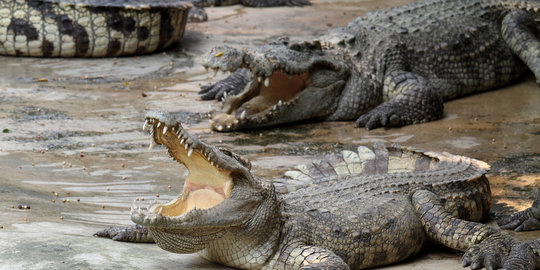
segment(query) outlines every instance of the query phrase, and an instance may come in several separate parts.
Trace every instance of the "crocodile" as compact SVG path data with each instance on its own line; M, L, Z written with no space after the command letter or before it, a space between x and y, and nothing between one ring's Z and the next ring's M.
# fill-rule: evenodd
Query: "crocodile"
M181 39L184 33L188 12L191 4L175 0L144 1L140 0L34 0L22 1L0 0L0 55L44 57L109 57L145 54L165 49Z
M204 7L219 6L224 6L240 4L244 6L251 7L263 7L286 6L300 6L311 5L311 2L308 0L183 0L190 2L193 6L191 10L190 9L189 20L192 22L198 22L207 21L208 19L207 13L203 9Z
M464 252L463 265L478 268L532 269L540 263L540 239L520 243L501 230L477 222L487 215L491 205L491 194L488 180L485 175L490 166L484 162L452 154L421 151L395 145L390 147L376 145L372 148L362 146L298 167L272 182L263 180L252 174L250 161L224 148L218 148L200 141L196 136L190 135L171 114L160 112L148 112L143 129L149 129L153 144L165 145L172 158L185 166L189 172L184 182L182 193L168 203L153 202L145 209L134 204L131 209L131 219L137 224L126 227L111 227L94 234L122 241L154 242L164 250L179 253L196 253L212 262L241 269L360 269L399 262L419 252L427 242L435 242ZM525 214L517 214L503 223L512 227L516 220L526 221Z
M111 57L147 54L165 49L178 42L183 36L187 21L203 21L208 19L203 7L215 5L229 5L241 3L245 5L257 7L282 5L295 6L310 5L308 0L216 0L155 0L151 1L139 0L20 0L0 0L0 55L43 57Z
M201 88L202 99L224 99L223 106L212 114L211 125L214 130L221 131L243 130L304 121L343 121L356 120L355 126L370 129L381 127L395 127L436 120L443 117L443 102L449 100L510 84L530 69L540 84L540 2L536 0L425 0L401 6L375 11L356 18L346 26L332 29L312 41L290 41L286 36L258 47L238 48L222 45L215 47L203 56L202 64L208 69L234 73L221 81Z

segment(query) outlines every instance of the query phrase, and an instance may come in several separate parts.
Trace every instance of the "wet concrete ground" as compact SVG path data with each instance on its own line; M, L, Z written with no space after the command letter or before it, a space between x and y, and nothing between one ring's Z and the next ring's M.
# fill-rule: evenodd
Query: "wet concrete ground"
M484 160L494 165L490 178L496 200L522 210L530 204L540 185L540 90L530 75L518 84L501 89L445 103L446 117L439 121L396 129L367 131L353 128L353 122L309 123L271 129L223 134L211 132L205 116L217 102L201 101L196 93L201 84L206 84L209 76L199 64L200 55L215 45L225 43L234 46L257 45L286 33L294 39L307 39L331 27L344 25L355 17L378 7L387 7L408 2L404 0L386 1L383 5L374 1L327 1L321 0L306 8L245 8L238 6L209 9L210 22L189 25L180 47L167 52L146 56L112 59L45 59L0 57L0 247L0 269L223 269L193 255L182 255L165 252L154 245L121 243L91 236L95 231L114 224L130 224L129 208L134 198L168 201L180 191L186 169L169 159L164 149L157 147L148 152L149 139L141 129L146 110L180 111L192 133L198 134L204 141L228 147L251 160L255 174L270 179L280 175L293 164L303 163L329 152L377 142L398 143L419 148L460 154ZM460 269L460 253L436 247L406 262L385 269ZM514 234L524 240L540 237L540 232ZM30 209L18 209L18 204L29 205ZM214 81L225 76L220 74Z

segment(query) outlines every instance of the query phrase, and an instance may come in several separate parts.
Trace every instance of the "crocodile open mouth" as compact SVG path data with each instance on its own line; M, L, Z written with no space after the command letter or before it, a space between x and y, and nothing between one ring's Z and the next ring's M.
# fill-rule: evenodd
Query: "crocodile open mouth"
M154 203L149 206L147 211L143 211L136 206L132 207L132 217L141 218L142 222L147 225L163 220L163 218L181 218L196 209L201 210L209 209L219 204L229 197L233 184L232 178L229 171L221 167L219 162L216 157L215 148L211 148L191 137L177 122L164 119L153 118L150 112L147 116L143 129L149 129L153 140L151 147L155 144L162 144L166 146L172 158L181 163L188 169L189 173L185 180L182 193L176 198L169 202L164 204Z
M293 105L299 94L310 86L311 80L310 72L304 72L297 74L293 74L289 73L284 70L277 70L267 77L257 75L256 71L250 70L253 75L253 79L239 95L228 97L224 101L224 107L222 112L214 115L211 121L213 127L219 131L229 130L241 121L247 122L252 121L259 122L266 121L279 111Z

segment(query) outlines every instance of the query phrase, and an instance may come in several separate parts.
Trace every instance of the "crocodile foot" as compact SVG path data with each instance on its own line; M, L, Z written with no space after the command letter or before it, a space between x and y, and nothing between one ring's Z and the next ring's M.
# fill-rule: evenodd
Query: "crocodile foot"
M132 225L130 226L113 226L95 233L94 236L109 238L116 241L130 242L147 243L153 243L154 241L148 233L147 229L140 225Z
M402 120L398 113L401 109L394 107L384 106L384 104L373 109L367 113L359 117L355 123L355 127L364 127L368 130L379 127L395 127L404 125Z
M462 261L462 266L470 266L471 269L479 269L483 267L487 269L498 269L500 268L508 270L535 270L536 258L534 248L538 247L538 240L527 242L517 242L510 236L499 233L495 233L467 250L464 255Z
M194 5L190 10L188 16L188 21L191 22L203 22L208 20L208 17L206 11L202 8Z
M200 91L201 99L206 100L217 99L219 100L228 95L236 95L242 91L246 85L251 79L249 70L245 68L241 68L226 78L211 85L202 86Z
M482 242L471 247L464 253L462 260L462 267L470 266L471 269L479 269L483 267L487 269L498 269L502 267L512 248L515 241L509 236L499 233L495 233L482 241Z
M510 216L503 218L498 221L498 226L499 225L501 229L520 231L536 230L540 229L540 220L533 216L533 212L530 207L528 209L516 213Z

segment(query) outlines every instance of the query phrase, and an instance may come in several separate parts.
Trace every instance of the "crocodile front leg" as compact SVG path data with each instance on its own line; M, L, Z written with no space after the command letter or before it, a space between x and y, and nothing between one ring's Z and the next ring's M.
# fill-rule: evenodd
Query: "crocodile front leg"
M383 99L388 100L357 119L355 127L364 127L368 130L381 126L386 127L393 127L406 125L435 120L441 118L443 114L443 98L434 90L432 85L424 78L416 74L404 71L394 71L385 76L383 90Z
M220 99L227 95L236 95L242 91L251 79L251 72L246 68L241 68L236 71L232 74L226 78L211 85L202 86L200 91L201 99L205 100L216 99Z
M504 39L513 52L532 70L536 78L536 82L540 84L540 42L534 32L540 31L537 26L534 17L525 11L515 10L506 15L502 22L502 34ZM540 33L535 33L539 35Z
M272 269L284 269L329 270L350 270L349 266L338 256L334 252L315 246L305 245L298 243L285 245L281 250L276 264Z
M508 217L502 219L498 221L498 225L503 229L508 229L518 231L536 230L540 229L540 191L539 191L536 198L531 207L523 211L518 212Z
M131 225L129 226L113 226L95 233L94 236L110 238L116 241L130 242L143 243L155 243L152 237L149 233L147 229L140 225Z
M427 190L421 190L415 192L412 197L412 202L428 236L432 241L443 244L448 247L460 250L466 250L462 262L463 266L471 266L472 269L478 269L482 267L489 269L497 269L503 267L510 269L535 269L535 260L538 260L538 254L528 255L518 251L523 249L523 243L518 243L511 237L502 233L496 229L480 223L467 221L455 218L446 212L437 195Z

